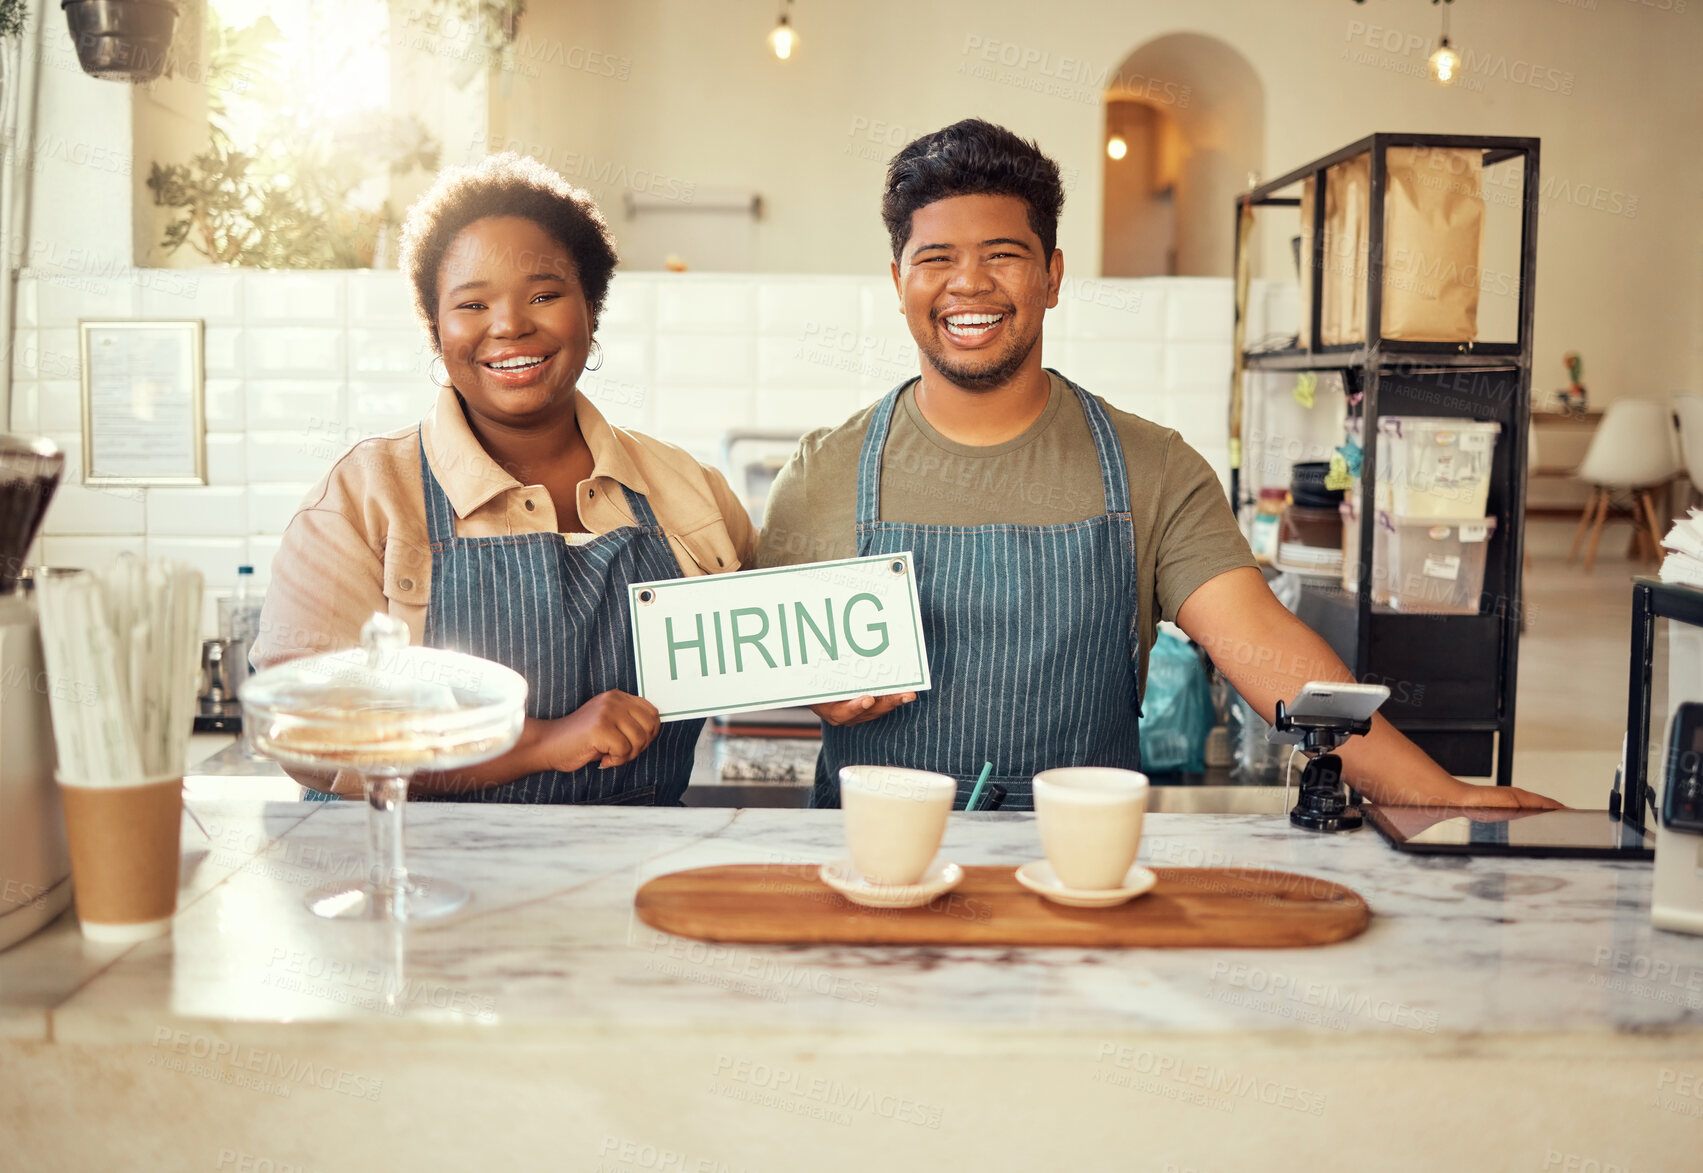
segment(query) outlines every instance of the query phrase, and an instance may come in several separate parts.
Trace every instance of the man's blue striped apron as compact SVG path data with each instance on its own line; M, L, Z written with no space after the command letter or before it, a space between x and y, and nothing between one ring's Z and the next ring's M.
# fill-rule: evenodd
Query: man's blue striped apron
M880 521L881 458L903 384L880 402L862 444L857 494L858 555L913 551L933 688L870 723L824 729L812 806L839 806L838 769L847 764L880 764L932 770L957 777L961 808L985 760L994 763L990 780L1008 789L1004 810L1032 810L1032 777L1041 769L1082 764L1140 769L1138 590L1128 480L1121 442L1099 402L1073 384L1097 449L1106 502L1105 515L1051 527L995 524L961 527Z
M518 671L528 682L527 716L547 720L566 716L603 691L617 689L637 695L627 585L632 582L680 577L679 565L645 496L624 488L634 524L599 536L586 545L571 547L559 533L538 533L485 538L458 538L452 505L430 468L421 445L421 465L433 566L423 644L487 658ZM593 762L573 772L544 771L491 787L453 795L416 795L421 800L478 802L678 805L688 784L702 719L665 723L655 741L631 763L602 770Z

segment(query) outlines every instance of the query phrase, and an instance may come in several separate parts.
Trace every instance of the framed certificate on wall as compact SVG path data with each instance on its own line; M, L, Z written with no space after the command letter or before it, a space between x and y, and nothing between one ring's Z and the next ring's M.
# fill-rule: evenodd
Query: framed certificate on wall
M205 400L202 320L103 321L81 320L80 329L83 483L100 485L206 485Z

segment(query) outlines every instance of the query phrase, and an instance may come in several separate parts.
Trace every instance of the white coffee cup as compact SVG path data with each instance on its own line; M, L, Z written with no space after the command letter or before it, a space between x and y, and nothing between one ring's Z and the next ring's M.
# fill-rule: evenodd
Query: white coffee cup
M938 851L956 792L956 781L950 776L920 770L877 766L845 766L839 772L848 852L859 875L875 885L894 886L915 884L923 877Z
M1138 854L1148 793L1149 779L1139 772L1107 767L1075 767L1044 771L1034 776L1034 804L1044 853L1060 883L1070 888L1091 891L1119 888Z

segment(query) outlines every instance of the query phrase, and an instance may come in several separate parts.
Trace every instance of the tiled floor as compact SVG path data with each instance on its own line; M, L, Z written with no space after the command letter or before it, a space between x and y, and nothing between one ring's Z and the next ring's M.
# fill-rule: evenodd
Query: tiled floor
M1619 757L1626 720L1631 601L1630 581L1635 573L1652 573L1651 564L1635 564L1626 557L1626 527L1605 530L1595 568L1587 575L1580 562L1570 566L1564 562L1575 523L1557 517L1530 520L1526 537L1532 565L1526 577L1527 625L1521 648L1516 714L1515 784L1584 807L1604 807Z

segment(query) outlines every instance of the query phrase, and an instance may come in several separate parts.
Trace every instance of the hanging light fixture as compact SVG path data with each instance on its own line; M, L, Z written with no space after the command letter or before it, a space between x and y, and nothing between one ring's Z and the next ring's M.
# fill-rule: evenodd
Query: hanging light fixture
M1106 148L1108 157L1114 160L1121 160L1127 155L1128 145L1125 139L1120 135L1113 134L1108 140Z
M787 0L787 9L782 10L777 24L768 37L768 42L775 56L782 61L789 59L798 41L797 35L790 24L787 12L794 0Z
M1448 15L1451 0L1441 0L1443 7L1442 31L1437 49L1429 57L1428 62L1432 78L1443 85L1453 84L1459 74L1461 67L1460 55L1451 47L1448 35L1449 22ZM1439 0L1432 0L1437 4Z

